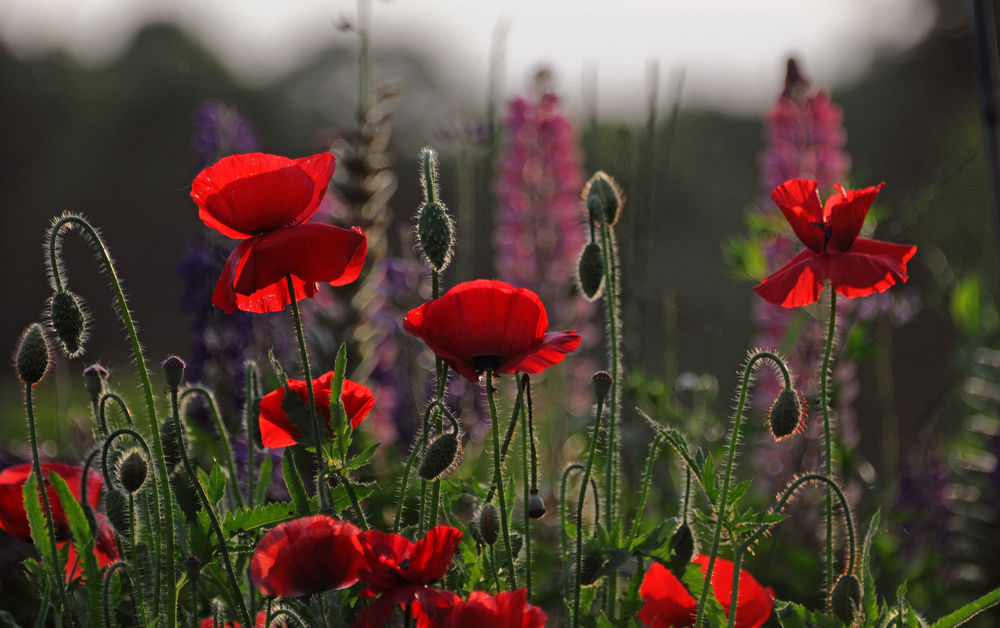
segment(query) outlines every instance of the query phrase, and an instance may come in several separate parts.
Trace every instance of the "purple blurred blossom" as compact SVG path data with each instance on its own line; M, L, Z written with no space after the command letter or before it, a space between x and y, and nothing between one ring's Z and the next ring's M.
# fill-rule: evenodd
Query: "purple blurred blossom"
M195 134L192 144L198 158L197 169L201 169L226 156L256 151L258 147L257 137L250 123L237 107L229 105L215 99L208 99L201 104L193 115Z

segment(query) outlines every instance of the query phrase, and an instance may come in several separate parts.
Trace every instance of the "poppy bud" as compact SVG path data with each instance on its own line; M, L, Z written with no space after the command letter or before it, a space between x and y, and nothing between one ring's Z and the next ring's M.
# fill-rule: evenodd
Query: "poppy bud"
M167 382L169 390L176 390L183 381L186 364L183 359L175 355L172 355L165 359L162 365Z
M496 508L492 504L488 503L481 508L477 522L477 527L482 540L488 545L492 546L498 541L500 529L498 515Z
M85 388L91 397L92 401L96 402L104 392L105 382L109 374L108 370L96 363L84 369L83 374Z
M617 223L624 205L623 195L618 185L612 177L603 171L597 171L585 185L581 195L584 200L591 221L595 224L600 224L600 216L597 212L603 210L605 219L609 228Z
M172 488L176 503L189 522L193 522L197 521L198 513L202 507L202 503L193 485L189 475L181 470L177 470L170 475L170 484Z
M125 493L113 487L109 487L105 494L105 511L109 520L115 529L121 536L126 537L130 535L130 515L129 506L127 497Z
M577 278L579 287L585 298L589 301L596 300L600 295L604 280L604 268L601 247L595 242L590 242L584 248L578 261Z
M159 428L164 457L167 468L171 469L179 463L181 458L180 447L180 442L175 427L174 422L172 418L168 418L161 422Z
M50 323L57 336L60 340L66 353L72 357L82 352L85 328L85 318L77 296L73 292L62 290L53 295L50 305Z
M613 378L607 371L597 371L592 377L594 392L598 402L603 402L609 393L613 382Z
M786 387L779 394L769 409L768 422L771 433L774 439L779 441L801 431L804 427L806 417L805 402L800 393Z
M581 585L586 586L593 584L598 579L598 573L604 566L606 562L604 558L603 553L599 548L594 547L586 551L583 556L581 570Z
M135 494L141 489L146 479L148 472L148 463L146 458L140 450L136 449L131 449L122 456L117 468L118 480L123 489L130 494Z
M689 563L694 553L694 540L692 531L686 522L681 524L673 534L670 540L669 547L671 551L671 558L668 567L675 575L682 574Z
M447 432L436 438L428 447L424 458L418 470L420 477L426 480L433 480L453 469L456 463L459 446L457 432Z
M856 577L851 574L844 574L839 577L832 591L830 598L830 606L835 616L848 625L852 624L856 614L861 605L861 589L860 584Z
M16 355L16 368L19 378L26 384L32 385L43 379L49 364L49 347L41 325L34 323L23 332L18 344Z
M546 507L543 500L540 496L537 489L532 489L529 494L528 504L527 505L529 517L533 519L540 519L546 512Z
M197 556L189 555L185 560L183 564L186 572L190 580L194 581L200 576L200 572L203 565L202 561Z
M440 272L446 268L450 261L454 244L453 227L452 221L445 208L440 202L427 202L420 209L418 215L417 236L418 244L429 264L435 271Z

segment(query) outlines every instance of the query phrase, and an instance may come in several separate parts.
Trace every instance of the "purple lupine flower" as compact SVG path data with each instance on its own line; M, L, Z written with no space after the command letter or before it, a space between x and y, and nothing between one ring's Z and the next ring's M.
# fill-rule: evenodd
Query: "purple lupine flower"
M922 453L916 457L904 460L899 473L893 512L899 520L900 536L908 540L899 547L908 558L930 550L947 557L953 548L952 537L948 527L953 518L952 505L949 497L954 479L945 459L925 448L915 448Z
M257 151L258 142L252 126L237 108L215 99L208 99L202 103L194 113L193 121L196 132L193 141L193 147L198 158L197 171L202 169L225 156Z

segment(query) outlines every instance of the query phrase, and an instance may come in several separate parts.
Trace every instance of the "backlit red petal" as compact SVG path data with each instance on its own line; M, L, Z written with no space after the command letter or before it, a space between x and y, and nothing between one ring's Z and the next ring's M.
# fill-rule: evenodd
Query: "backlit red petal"
M750 573L741 569L740 576L737 609L735 624L736 628L759 628L765 623L772 613L775 596L772 589L761 586ZM728 617L730 611L734 566L732 562L717 557L713 568L712 583L713 594L722 607ZM707 572L708 556L697 555L691 561L700 565L703 574Z
M824 208L824 216L831 228L832 234L826 245L826 252L832 254L840 253L848 251L860 232L869 208L885 183L859 190L843 190L838 184L837 193L828 198Z
M22 540L30 540L30 531L26 514L23 507L23 487L32 470L32 463L24 463L6 468L0 471L0 529ZM66 483L72 494L79 500L81 495L83 469L77 466L58 463L41 463L43 475L46 479L47 493L56 527L64 530L58 533L65 534L66 518L55 490L48 483L48 474L54 473L60 476ZM96 509L99 500L103 482L101 474L89 470L87 502Z
M528 352L510 359L499 368L497 372L506 373L524 372L531 374L539 373L549 367L559 363L571 352L578 348L581 340L580 335L574 331L564 331L545 334L541 343L530 348Z
M754 289L760 296L769 302L789 308L798 307L812 304L818 300L823 288L822 281L817 275L812 263L819 257L809 249L804 249L777 271L764 279Z
M262 443L266 448L276 448L290 446L298 443L301 433L288 418L282 405L286 391L285 387L280 387L261 398L259 421ZM374 406L374 397L369 388L346 378L343 384L341 399L344 404L346 414L353 427L358 427ZM314 397L319 417L326 425L332 436L329 424L330 416L330 389L334 372L330 371L313 380ZM308 395L304 380L288 379L289 386L299 397L303 403L308 403Z
M643 600L643 606L637 616L645 625L657 628L668 628L689 626L693 624L698 603L678 579L665 567L657 562L653 562L647 571L640 589L640 594Z
M817 253L823 251L825 236L822 228L823 218L823 212L817 190L817 181L805 179L793 179L780 184L772 193L771 198L779 207L801 242Z
M849 251L838 255L817 257L814 265L821 279L829 279L833 288L839 293L849 298L857 298L883 292L898 283L905 283L908 278L906 265L916 252L916 246L902 245L862 238L857 238Z
M527 588L516 591L501 592L493 595L480 591L471 592L467 601L457 601L444 624L445 628L458 628L472 626L479 628L542 628L545 624L546 614L539 608L527 603Z
M406 573L408 579L412 582L426 584L440 579L444 576L451 564L454 552L462 537L462 532L454 527L439 525L428 531L424 538L419 541L414 545L410 559L409 568Z

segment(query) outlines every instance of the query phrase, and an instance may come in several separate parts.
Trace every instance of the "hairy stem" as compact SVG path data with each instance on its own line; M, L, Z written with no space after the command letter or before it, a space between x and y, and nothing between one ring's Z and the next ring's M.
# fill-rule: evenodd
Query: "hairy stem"
M594 463L596 448L603 414L604 400L600 398L597 403L594 426L590 441L586 466L584 470L577 505L575 552L576 566L574 588L574 601L573 624L574 628L579 628L581 611L580 604L580 595L582 583L582 566L583 562L582 547L582 516L587 486ZM614 591L609 591L609 597L614 595Z
M501 516L501 525L508 563L508 577L512 591L517 589L513 552L510 542L509 522L501 468L498 415L493 384L493 374L492 370L486 370L486 384L488 400L490 409L493 444L494 474L493 483L496 488Z

